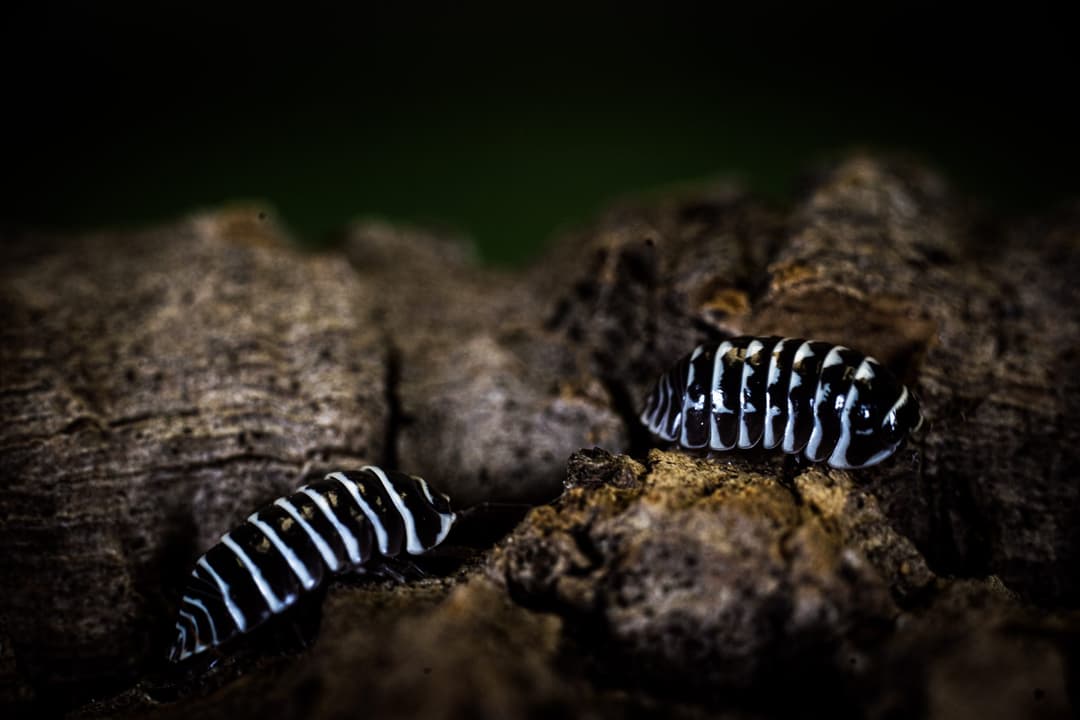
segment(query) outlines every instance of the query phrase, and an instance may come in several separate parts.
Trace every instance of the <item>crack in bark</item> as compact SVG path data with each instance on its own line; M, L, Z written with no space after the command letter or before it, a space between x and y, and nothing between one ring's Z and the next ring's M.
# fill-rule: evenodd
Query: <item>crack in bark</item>
M158 411L146 412L128 416L112 419L107 422L108 427L112 428L123 427L163 418L165 419L189 417L195 417L200 415L199 408L189 407L187 408L164 408Z
M399 460L397 448L398 438L402 416L401 401L399 393L403 359L403 355L391 334L387 332L385 339L386 353L384 383L385 401L387 408L387 416L384 429L382 466L392 469L397 469Z
M623 381L609 375L603 375L599 378L612 401L612 409L622 420L629 443L628 447L624 449L625 453L636 459L642 459L647 456L648 451L653 444L648 429L639 421L639 411L636 406L631 392Z

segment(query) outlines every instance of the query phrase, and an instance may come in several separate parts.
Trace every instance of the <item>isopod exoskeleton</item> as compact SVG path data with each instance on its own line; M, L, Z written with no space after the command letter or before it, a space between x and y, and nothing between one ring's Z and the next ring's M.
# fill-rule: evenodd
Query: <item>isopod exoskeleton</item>
M362 568L369 563L403 554L419 555L442 543L457 518L445 496L432 491L423 479L370 466L356 472L336 472L256 511L198 559L185 588L176 625L176 638L168 657L176 663L251 630L296 604L302 593L309 592L324 584L332 575Z
M778 448L789 454L804 453L808 459L840 468L860 468L876 464L892 455L910 432L922 425L917 398L875 359L845 347L822 342L774 337L736 337L716 345L700 345L661 376L648 398L640 418L653 435L687 449L719 451L757 447Z

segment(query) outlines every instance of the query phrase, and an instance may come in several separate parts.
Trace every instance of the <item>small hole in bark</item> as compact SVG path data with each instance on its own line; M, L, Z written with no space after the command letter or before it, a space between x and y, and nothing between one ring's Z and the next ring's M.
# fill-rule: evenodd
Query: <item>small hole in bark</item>
M566 298L562 296L557 302L551 315L545 323L545 329L552 330L562 324L570 312L570 301Z
M946 265L954 263L955 259L952 254L945 250L926 243L916 242L914 247L930 265Z
M315 701L321 693L323 687L322 680L317 676L313 675L299 684L294 691L294 696L299 707L306 707L314 705Z
M595 295L595 287L591 281L578 282L574 287L574 293L580 300L585 301L592 299Z
M628 252L622 256L619 269L626 272L628 276L634 283L639 284L651 285L654 278L654 271L652 257L639 251L638 253Z

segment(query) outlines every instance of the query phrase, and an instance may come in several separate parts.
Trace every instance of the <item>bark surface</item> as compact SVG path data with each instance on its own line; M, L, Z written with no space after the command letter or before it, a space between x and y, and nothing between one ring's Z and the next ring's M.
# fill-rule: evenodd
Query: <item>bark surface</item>
M1080 213L1076 207L1024 221L1003 221L957 197L932 171L903 162L855 155L808 178L803 193L786 207L767 206L731 186L712 187L622 204L557 244L536 268L514 273L480 267L465 243L417 229L360 222L331 253L304 254L292 249L268 211L255 207L228 208L148 231L64 237L12 233L3 241L0 302L0 702L18 713L47 711L85 717L295 716L488 717L608 716L761 717L808 701L843 716L1063 717L1077 700L1080 580ZM282 649L279 631L246 638L210 671L185 677L161 669L179 590L193 559L259 505L331 470L371 461L422 474L462 507L487 500L542 502L495 548L451 544L419 581L336 582L310 612L323 618L314 646ZM656 376L695 345L732 334L804 336L848 345L883 360L917 392L929 424L917 440L874 469L845 472L757 452L701 460L651 446L636 419L639 402Z

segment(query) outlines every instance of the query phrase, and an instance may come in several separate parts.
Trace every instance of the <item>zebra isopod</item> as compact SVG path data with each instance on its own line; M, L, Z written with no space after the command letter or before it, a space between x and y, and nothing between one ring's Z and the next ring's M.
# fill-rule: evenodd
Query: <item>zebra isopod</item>
M356 472L336 472L256 511L197 560L184 590L169 659L177 663L247 632L296 604L302 594L316 589L334 574L360 568L381 558L393 558L403 553L418 556L443 542L457 518L444 495L434 493L423 479L369 465Z
M687 449L721 451L761 447L791 454L803 453L811 462L826 462L835 468L860 468L877 464L894 453L908 435L923 423L916 397L875 359L845 347L822 342L776 337L738 337L713 345L700 345L660 377L647 399L640 419L654 436Z

